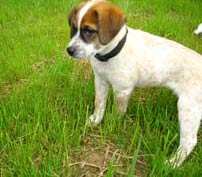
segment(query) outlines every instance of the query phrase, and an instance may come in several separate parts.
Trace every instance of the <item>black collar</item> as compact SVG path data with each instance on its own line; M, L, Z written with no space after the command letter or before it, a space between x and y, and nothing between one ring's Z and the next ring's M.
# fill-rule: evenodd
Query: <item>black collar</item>
M99 61L103 62L106 62L110 59L114 57L118 54L119 54L123 47L126 41L127 36L128 32L128 30L127 30L125 35L124 36L113 50L108 53L104 55L102 55L98 53L95 55L95 59L96 57Z

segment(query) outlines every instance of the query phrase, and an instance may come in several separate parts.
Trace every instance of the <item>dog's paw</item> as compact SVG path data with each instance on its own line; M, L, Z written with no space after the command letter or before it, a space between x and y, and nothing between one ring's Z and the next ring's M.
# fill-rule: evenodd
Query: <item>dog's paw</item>
M93 114L93 115L90 116L88 120L87 118L86 124L91 126L91 125L95 126L99 124L102 120L102 118L98 117L98 116Z
M181 167L179 166L183 163L179 160L179 158L174 157L169 160L167 160L166 159L165 164L170 166L172 169L177 169L175 168Z
M172 169L175 169L176 168L175 163L170 160L165 160L164 164Z

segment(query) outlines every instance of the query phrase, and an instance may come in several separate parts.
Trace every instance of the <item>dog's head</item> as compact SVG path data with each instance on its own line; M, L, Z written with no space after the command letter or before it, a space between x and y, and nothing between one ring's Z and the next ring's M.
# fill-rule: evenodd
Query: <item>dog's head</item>
M71 30L71 40L67 48L67 51L69 54L71 56L78 59L91 58L95 56L99 52L103 50L112 40L118 33L123 25L125 24L125 17L122 11L116 6L104 0L92 0L88 2L81 3L77 6L73 8L69 15L68 19Z

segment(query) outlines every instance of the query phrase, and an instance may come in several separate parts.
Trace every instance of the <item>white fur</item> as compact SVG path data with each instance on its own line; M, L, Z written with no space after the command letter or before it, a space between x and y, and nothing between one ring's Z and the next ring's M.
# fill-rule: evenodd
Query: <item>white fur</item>
M101 47L98 51L93 44L88 45L83 43L77 34L70 43L70 45L80 45L81 52L78 58L89 57L95 76L95 88L96 92L95 105L95 110L87 122L97 125L103 119L109 87L111 85L116 96L116 102L117 108L120 113L124 113L127 108L127 104L131 94L135 87L162 86L172 89L179 98L178 103L178 109L180 129L180 142L179 147L175 155L170 162L175 166L173 167L180 166L196 145L197 141L197 134L202 116L202 56L190 49L173 41L144 32L139 30L135 30L125 26L124 25L116 37L107 45ZM95 53L100 53L105 54L112 50L125 34L127 27L128 29L128 34L126 42L120 53L115 57L106 62L100 62L94 57ZM81 13L80 20L85 13ZM84 9L89 7L88 4ZM81 12L85 12L88 10L84 10ZM76 43L77 40L81 42Z
M201 25L200 23L195 31L194 29L194 33L197 35L201 33L202 33L202 22Z
M179 166L191 152L197 142L197 133L202 115L202 56L192 50L172 41L159 37L150 34L139 30L135 30L128 28L129 30L126 44L120 54L106 63L97 60L92 58L91 62L95 75L96 98L100 104L96 106L94 114L90 117L90 121L95 124L100 123L103 117L109 85L108 83L111 84L116 95L118 103L122 103L117 105L120 112L125 112L127 107L127 103L130 96L135 87L158 86L164 86L173 90L179 98L178 102L178 106L180 129L180 144L177 152L175 156L171 161L175 166Z

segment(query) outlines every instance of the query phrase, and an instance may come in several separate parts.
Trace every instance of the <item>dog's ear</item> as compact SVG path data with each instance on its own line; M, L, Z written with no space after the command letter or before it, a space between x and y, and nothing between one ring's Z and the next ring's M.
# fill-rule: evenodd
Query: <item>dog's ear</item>
M68 20L70 27L71 25L73 20L77 20L76 21L78 20L78 15L77 17L79 10L80 12L80 10L86 3L87 2L83 2L79 4L71 10L68 16Z
M68 20L69 26L71 26L74 18L76 17L77 9L77 7L74 7L70 12L68 16Z
M106 2L101 5L100 3L97 7L95 11L95 15L97 16L98 32L99 39L101 43L101 44L105 45L109 43L116 35L124 24L126 23L126 19L122 11L116 6L108 2Z

